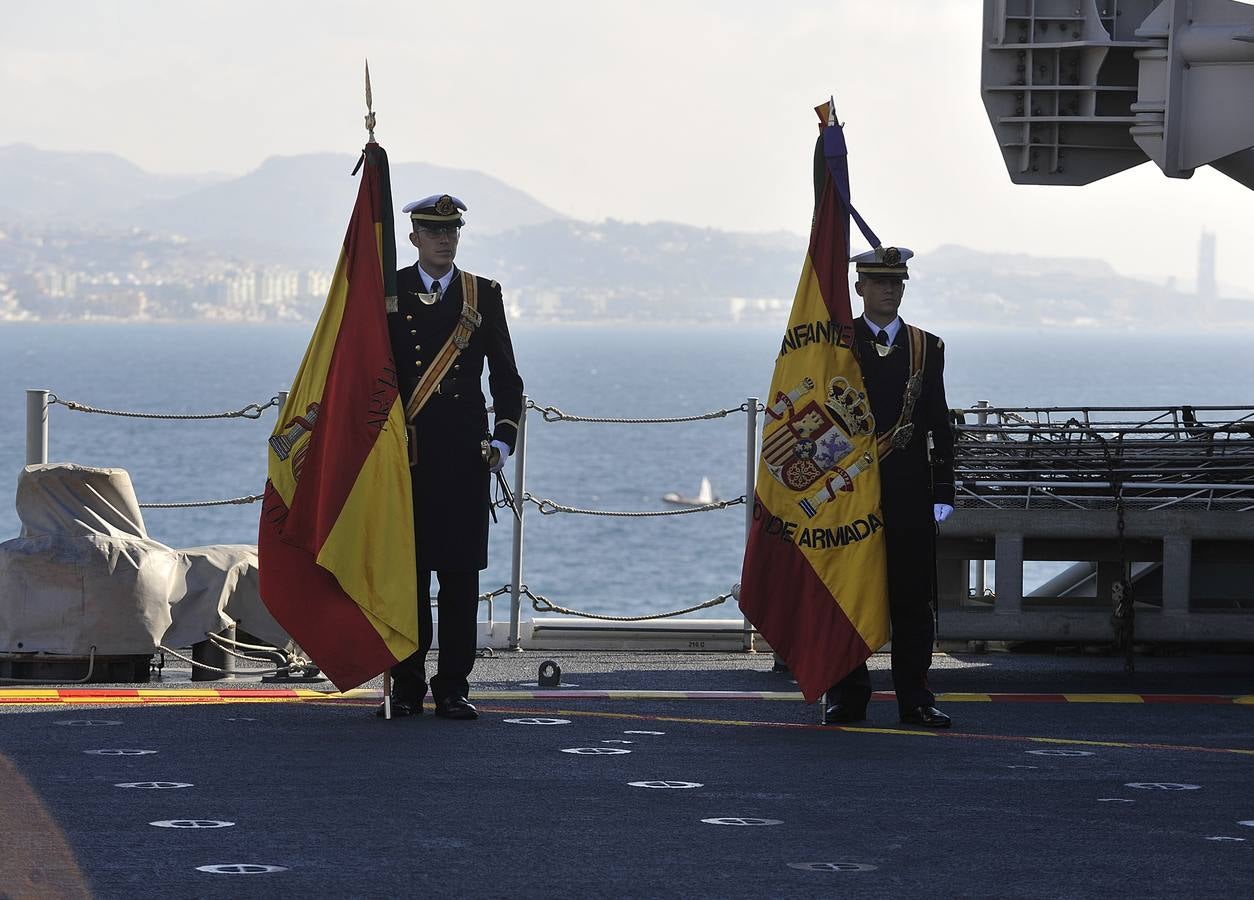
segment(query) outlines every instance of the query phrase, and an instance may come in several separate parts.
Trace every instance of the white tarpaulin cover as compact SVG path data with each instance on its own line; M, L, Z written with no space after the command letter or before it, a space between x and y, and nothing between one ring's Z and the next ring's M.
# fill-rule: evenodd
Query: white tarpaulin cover
M23 526L20 537L0 543L0 653L41 652L85 657L94 645L97 655L150 654L160 645L176 648L203 641L207 632L220 632L238 619L248 632L284 648L290 639L268 614L257 594L256 548L248 545L226 545L176 550L148 537L128 472L123 469L59 464L26 466L19 477L15 508Z

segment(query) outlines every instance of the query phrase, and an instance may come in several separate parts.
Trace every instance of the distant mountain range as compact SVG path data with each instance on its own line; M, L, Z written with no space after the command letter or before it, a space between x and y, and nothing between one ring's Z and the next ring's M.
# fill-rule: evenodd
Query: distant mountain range
M0 148L0 201L10 218L46 224L108 225L134 227L159 234L178 234L218 252L241 254L253 261L301 266L326 265L328 253L341 241L359 181L351 176L357 158L347 154L311 154L267 159L258 169L239 178L219 175L156 176L113 154L51 152L20 144ZM446 190L469 205L468 220L477 232L486 234L563 218L561 214L522 192L480 172L409 162L391 164L391 176L400 239L410 230L399 209L406 201Z
M106 308L214 318L309 317L321 305L313 287L297 307L269 307L261 285L255 294L203 286L234 271L259 273L265 267L328 271L342 238L358 183L350 174L357 160L346 153L273 157L243 177L153 175L110 153L56 153L13 144L0 149L0 314L73 317L81 296L109 294ZM470 205L458 262L501 281L516 314L531 318L580 319L724 320L751 317L785 320L804 257L807 238L794 232L746 233L668 223L587 222L574 220L488 174L412 162L392 163L392 182L397 211L398 259L405 265L415 257L406 239L408 223L398 209L405 201L436 191L455 193ZM989 253L949 244L913 260L907 307L927 323L1038 324L1124 323L1141 327L1168 327L1186 310L1203 321L1254 322L1254 304L1247 298L1198 298L1193 292L1119 274L1104 260ZM4 240L4 225L42 229L50 236ZM215 304L236 304L226 315Z
M149 173L119 156L109 153L63 152L43 150L27 144L0 146L0 214L9 219L19 216L29 222L52 223L93 223L118 220L120 213L138 206L172 200L228 179L221 175L166 176Z

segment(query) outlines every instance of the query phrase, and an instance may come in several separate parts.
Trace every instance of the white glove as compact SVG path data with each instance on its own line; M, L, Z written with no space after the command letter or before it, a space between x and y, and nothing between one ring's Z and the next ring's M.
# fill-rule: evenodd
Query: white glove
M938 523L945 521L955 508L948 504L938 503L934 505L934 520Z
M491 473L495 474L501 471L510 455L510 449L507 444L499 440L491 440L491 446L499 449L499 456L495 465L490 468Z

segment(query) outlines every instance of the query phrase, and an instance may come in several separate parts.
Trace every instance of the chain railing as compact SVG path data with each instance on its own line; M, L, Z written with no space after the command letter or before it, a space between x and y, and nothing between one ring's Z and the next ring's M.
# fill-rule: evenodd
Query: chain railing
M638 518L676 516L718 510L746 502L744 495L728 500L718 500L703 504L672 510L634 511L614 511L579 508L561 504L546 498L537 498L529 493L523 495L524 502L529 502L537 506L542 515L551 515L562 513L596 516Z
M955 470L960 505L997 508L1158 509L1169 507L1254 511L1254 408L1198 406L1156 407L993 407L985 403L955 412ZM593 613L563 606L529 589L523 580L525 515L528 506L545 517L559 514L642 519L707 513L744 504L746 537L751 526L757 462L758 415L765 407L754 397L739 405L686 415L652 417L575 415L525 398L514 457L513 501L496 499L496 508L511 506L514 513L511 582L481 597L491 605L494 596L511 595L509 647L520 648L520 609L526 599L536 611L607 621L640 622L683 615L725 603L731 593L680 609L632 616ZM743 413L746 422L745 489L738 497L659 510L592 510L526 491L527 426L531 410L545 423L653 425L703 422ZM133 418L174 420L259 419L270 407L281 409L287 392L234 410L200 413L163 413L111 409L61 398L47 391L27 391L27 463L46 463L49 408L60 405L73 412ZM221 499L140 503L141 508L177 509L250 504L263 499L260 493ZM744 621L744 647L752 648L752 627Z
M270 407L281 408L287 392L280 392L263 403L251 403L239 409L219 412L189 413L153 412L109 409L62 398L50 391L30 390L27 394L27 464L46 462L48 441L47 430L47 409L57 404L75 412L127 418L176 421L199 421L229 419L243 419L258 420ZM181 509L253 504L262 500L265 494L251 494L231 498L200 500L139 502L140 509Z
M537 612L553 612L600 621L633 622L656 620L684 615L721 604L734 597L733 593L729 592L695 605L663 613L653 613L635 616L623 616L593 613L572 609L555 604L545 596L534 594L525 584L520 586L520 593L531 600L533 610Z
M90 413L121 417L170 420L205 420L238 418L259 419L265 410L282 402L277 394L264 404L252 403L238 410L212 413L163 413L115 410L97 407L73 401L64 400L49 392L46 405L60 404L76 412Z
M738 407L721 409L687 416L640 418L614 417L595 417L577 416L565 413L556 407L539 405L529 399L526 408L540 411L545 422L557 422L561 421L602 424L668 424L692 422L722 418L740 412L748 412L750 402L746 401ZM764 407L759 404L754 403L760 413Z
M749 501L754 495L756 479L758 414L765 409L757 398L749 397L741 405L681 416L649 417L627 416L580 416L567 413L554 406L543 406L524 396L523 413L520 420L514 462L515 466L513 490L515 518L513 537L510 634L509 645L513 650L520 647L520 608L524 597L530 600L534 610L608 621L639 622L667 618L711 607L726 601L730 594L675 611L634 616L614 616L580 611L557 604L542 595L532 593L523 582L525 510L531 504L544 516L559 514L628 518L656 518L716 511L740 504L745 506L745 539L752 527L752 505ZM536 496L526 490L527 428L530 410L537 410L545 423L619 424L638 425L689 423L718 419L739 413L746 416L746 490L737 498L683 506L673 510L618 511L583 508ZM743 649L753 649L753 629L747 619L743 619ZM498 501L497 506L506 506L508 502Z
M534 594L522 583L524 511L529 504L545 516L561 514L627 518L656 518L718 511L738 505L746 505L745 525L746 537L752 525L752 503L756 476L758 415L766 408L755 398L748 398L740 405L687 415L658 417L582 416L569 414L554 406L542 406L525 397L519 425L515 460L512 583L480 597L489 604L489 618L492 598L504 593L511 594L510 648L520 647L520 605L525 595L535 610L609 621L636 622L669 618L716 606L733 597L730 593L678 610L634 616L617 616L584 612L560 606L542 595ZM740 496L687 505L675 509L628 511L587 509L532 495L525 488L527 411L536 409L545 423L618 424L641 425L689 423L714 420L737 414L746 415L746 488ZM264 403L251 403L236 410L207 413L169 413L116 410L61 398L47 390L27 390L27 464L47 462L49 408L57 404L75 412L122 417L159 420L259 419L271 406L281 410L288 394L280 392ZM263 500L263 493L230 498L182 501L145 502L138 505L147 509L179 509L250 504ZM752 648L752 628L746 619L743 624L745 649ZM512 506L507 499L494 500L497 509Z
M264 497L264 493L233 498L214 500L164 502L141 502L137 505L141 508L166 509L176 509L200 507L209 507L231 505L245 505L261 501Z

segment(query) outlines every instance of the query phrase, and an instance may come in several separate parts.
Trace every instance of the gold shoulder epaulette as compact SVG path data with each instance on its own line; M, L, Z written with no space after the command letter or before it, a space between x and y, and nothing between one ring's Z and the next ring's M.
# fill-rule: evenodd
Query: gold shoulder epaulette
M495 280L491 280L493 281L490 281L490 287L495 288L499 289L500 285Z
M944 345L943 338L942 340L938 335L936 339L938 349L943 349Z

